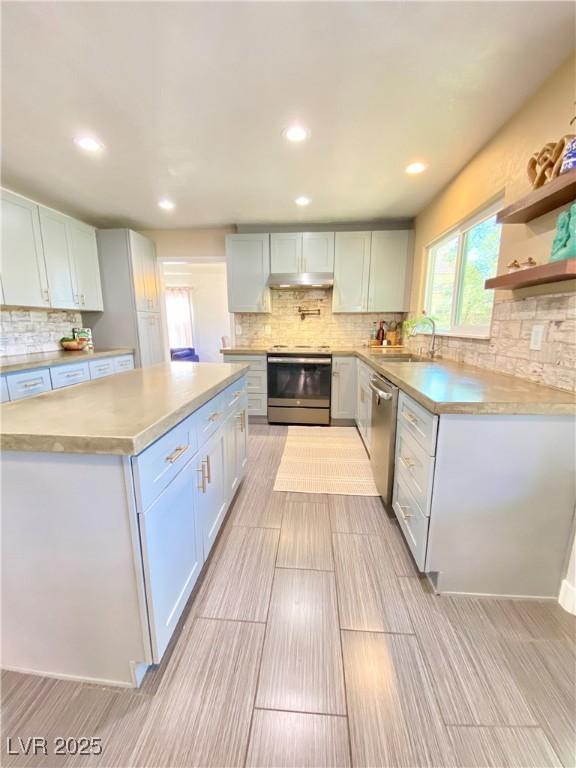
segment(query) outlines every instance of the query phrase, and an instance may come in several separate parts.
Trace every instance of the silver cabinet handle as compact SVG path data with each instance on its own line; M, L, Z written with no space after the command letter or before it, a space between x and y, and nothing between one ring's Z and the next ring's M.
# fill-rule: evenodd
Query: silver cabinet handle
M211 482L211 472L210 457L208 454L206 457L206 478L208 483L210 484Z
M49 289L42 289L42 295L45 302L46 303L50 303Z
M414 516L412 514L408 514L403 510L409 510L410 508L409 506L398 503L398 506L404 519L406 520L412 517Z
M393 396L392 393L388 393L383 391L377 387L370 380L369 385L370 389L382 400L391 400Z
M332 374L333 378L334 377L339 375L339 371L333 371Z
M81 293L80 298L82 306L85 306L85 295Z
M412 424L414 425L418 423L418 419L409 411L405 410L403 413L404 417Z
M401 460L405 463L408 468L411 469L415 467L415 462L409 457L400 456Z
M65 377L68 378L77 378L77 377L82 375L82 371L77 371L75 372L69 372L65 374Z
M212 422L217 421L221 414L219 411L215 411L208 416L208 420Z
M33 388L41 385L45 382L44 381L43 379L37 379L30 382L25 382L21 385L23 389Z
M188 450L188 446L178 446L170 455L165 458L165 462L166 461L170 463L173 464Z
M200 475L200 479L199 483L198 488L204 495L206 492L206 479L204 471L205 465L203 460L201 466L196 470Z
M74 293L73 296L73 300L75 305L78 306L80 305L78 293Z

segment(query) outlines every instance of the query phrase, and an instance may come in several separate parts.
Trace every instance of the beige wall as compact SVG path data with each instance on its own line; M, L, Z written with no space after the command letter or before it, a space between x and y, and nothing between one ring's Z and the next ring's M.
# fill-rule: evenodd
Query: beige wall
M422 309L426 275L425 251L428 244L501 194L507 205L531 190L526 173L527 158L548 141L555 140L570 131L569 122L574 113L576 59L573 57L560 67L435 199L417 216L415 230L415 247L413 280L411 292L411 310L416 313ZM570 390L576 390L576 296L573 281L548 288L544 297L538 289L525 289L521 292L497 292L490 339L482 340L442 337L439 345L442 356ZM523 261L530 255L540 264L548 261L558 210L527 224L505 225L502 233L499 272L505 272L507 264L515 258ZM534 325L544 325L545 330L542 350L530 350L530 334ZM409 342L411 348L419 352L429 346L429 337L420 335Z
M155 242L158 257L164 259L219 259L223 261L225 257L225 236L236 231L235 227L205 228L146 230L141 233Z
M415 247L415 266L410 305L414 311L421 309L425 277L425 249L427 244L503 192L506 205L528 193L531 188L526 172L527 161L533 152L540 149L547 141L555 140L570 132L569 122L574 114L576 58L572 57L561 67L460 172L453 180L416 218ZM530 254L540 263L547 261L558 211L552 213L528 224L507 225L502 230L500 270L515 257L521 256L523 261ZM458 141L458 136L451 136L449 141Z

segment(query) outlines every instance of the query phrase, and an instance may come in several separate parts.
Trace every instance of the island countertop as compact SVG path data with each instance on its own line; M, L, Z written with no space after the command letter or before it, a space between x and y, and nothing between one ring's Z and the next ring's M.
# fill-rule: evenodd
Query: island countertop
M82 350L74 351L61 349L48 352L44 352L5 356L0 358L0 372L7 373L22 370L30 370L34 369L88 361L99 358L112 357L127 354L134 354L134 348L109 348L90 350Z
M117 375L103 378L18 401L5 403L0 408L0 432L3 450L128 455L136 455L244 374L250 366L244 364L171 362L138 369Z

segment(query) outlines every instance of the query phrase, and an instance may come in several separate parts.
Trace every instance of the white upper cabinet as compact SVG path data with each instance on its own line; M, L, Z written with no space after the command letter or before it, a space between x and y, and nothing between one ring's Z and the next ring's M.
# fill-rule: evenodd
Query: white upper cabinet
M131 230L129 234L134 282L136 306L138 311L146 311L155 312L159 311L159 302L155 247L152 241L136 232Z
M227 281L228 291L228 307L230 312L263 313L271 311L270 292L267 283L270 272L270 234L238 234L226 236Z
M71 250L74 267L74 272L76 283L76 290L81 311L91 310L98 311L103 310L103 306L101 284L96 235L95 229L75 220L70 220L69 226Z
M140 365L144 367L164 362L165 358L164 353L161 318L160 313L142 312L138 312L137 317L138 334L140 354Z
M50 294L51 306L56 308L71 309L77 309L80 305L74 272L74 265L72 256L68 218L60 213L40 206L39 211L42 239Z
M368 312L400 312L408 310L408 290L409 264L412 236L411 231L401 230L377 231L372 233L369 281L368 306Z
M303 237L301 233L271 233L270 238L271 260L271 273L298 273L304 271L302 268L302 247Z
M37 307L50 307L50 301L41 234L38 206L31 201L3 190L2 195L2 281L5 303L9 305Z
M271 273L292 273L323 272L332 273L334 269L334 232L311 232L295 233L272 233L270 237L271 259Z
M319 272L332 273L334 270L334 259L335 237L333 232L308 232L302 234L302 272Z
M3 303L15 305L99 311L103 309L96 237L96 229L70 217L3 190L2 195L3 237Z
M355 232L337 232L335 236L334 285L332 312L343 312L350 313L367 311L370 262L370 256L371 232L359 231Z

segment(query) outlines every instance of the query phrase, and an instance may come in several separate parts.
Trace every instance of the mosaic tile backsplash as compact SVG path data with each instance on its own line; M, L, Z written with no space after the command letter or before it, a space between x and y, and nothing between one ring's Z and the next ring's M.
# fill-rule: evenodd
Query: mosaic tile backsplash
M449 337L437 337L437 348L441 357L516 376L571 391L576 391L576 295L571 293L499 301L495 304L491 338L486 340ZM328 344L332 346L352 347L366 345L373 321L382 319L402 321L404 314L336 314L331 313L332 290L327 290L272 291L272 314L235 314L235 320L242 332L236 335L236 346L259 347L280 343L289 344ZM406 346L414 352L427 352L430 342L430 336L420 334L405 340ZM544 325L542 350L530 351L530 336L534 325ZM297 311L299 306L309 309L320 309L320 316L310 316L302 321Z
M82 318L80 313L75 311L31 309L18 308L0 309L0 357L4 356L54 351L60 349L59 341L63 336L70 335L73 327L82 326Z
M437 348L441 357L516 376L540 383L576 392L576 295L572 293L561 294L498 301L495 305L490 339L467 339L443 336L437 338ZM406 340L406 346L414 352L428 351L431 341L429 336L420 334ZM529 350L532 328L536 325L544 325L544 330L541 351Z
M235 314L236 336L235 346L257 347L268 346L273 344L304 345L327 344L331 346L352 347L364 345L368 343L373 322L381 320L401 322L405 316L401 313L359 314L333 314L331 310L332 300L332 289L296 289L292 290L271 290L272 312L269 314ZM320 315L309 315L303 321L298 313L300 307L306 310L320 310ZM238 325L242 330L238 334Z

